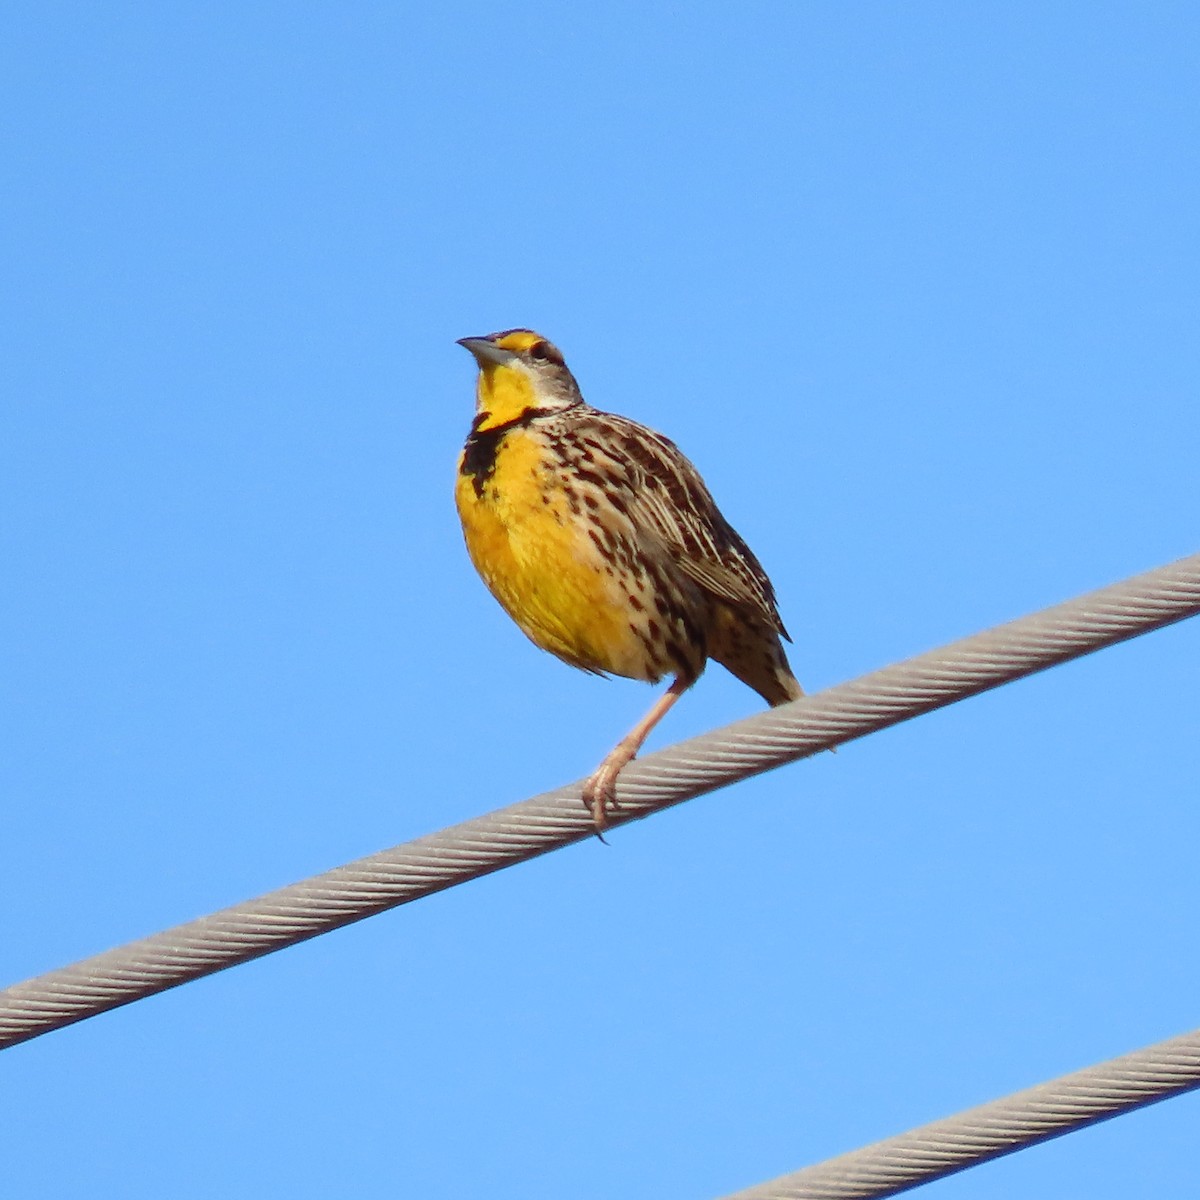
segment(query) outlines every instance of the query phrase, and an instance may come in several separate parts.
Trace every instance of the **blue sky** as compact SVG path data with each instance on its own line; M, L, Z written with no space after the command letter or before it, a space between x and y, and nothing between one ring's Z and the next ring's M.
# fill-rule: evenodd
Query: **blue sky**
M562 4L514 9L466 2L451 7L368 4L10 4L0 16L4 558L0 980L12 982L581 776L652 700L649 688L576 674L526 643L471 573L451 502L453 462L471 416L473 368L456 337L531 324L561 345L590 400L665 430L690 456L774 578L801 680L813 690L1197 550L1200 13L1189 4ZM1200 808L1194 761L1200 626L1184 624L924 719L577 847L4 1053L0 1174L12 1195L255 1196L713 1197L1200 1024L1194 923ZM932 1186L930 1197L1193 1194L1200 1100L1191 1096ZM656 746L757 710L759 699L715 666L655 735Z

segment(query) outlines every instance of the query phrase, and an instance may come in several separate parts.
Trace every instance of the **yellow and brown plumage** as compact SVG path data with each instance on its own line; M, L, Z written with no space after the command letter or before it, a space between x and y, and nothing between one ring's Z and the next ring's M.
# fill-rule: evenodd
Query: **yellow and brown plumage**
M786 636L770 582L754 554L722 516L697 471L671 441L642 425L587 405L560 352L542 336L524 328L460 340L479 365L476 414L459 463L455 496L471 560L496 599L534 643L577 668L653 682L673 674L673 685L605 759L585 784L584 800L601 830L616 799L615 780L674 701L699 677L708 659L717 661L775 706L803 694L788 664L780 638Z

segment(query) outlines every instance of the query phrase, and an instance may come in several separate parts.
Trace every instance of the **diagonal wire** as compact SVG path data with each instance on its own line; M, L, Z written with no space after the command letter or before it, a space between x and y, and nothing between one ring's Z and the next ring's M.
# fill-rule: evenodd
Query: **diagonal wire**
M1200 1033L1182 1035L999 1099L729 1196L723 1200L872 1200L897 1194L951 1174L1200 1087Z
M427 836L13 986L0 993L0 1049L321 934L404 903L584 839L594 832L576 783ZM630 765L621 775L619 793L623 807L612 824L633 820L744 778L793 761L1200 612L1200 558L1198 554L673 746Z

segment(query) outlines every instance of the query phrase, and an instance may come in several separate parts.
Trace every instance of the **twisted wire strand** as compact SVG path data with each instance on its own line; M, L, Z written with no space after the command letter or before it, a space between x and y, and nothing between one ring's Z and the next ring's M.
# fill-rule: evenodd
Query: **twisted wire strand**
M595 831L581 804L581 781L359 860L251 900L0 990L0 1049L321 934L410 901L587 838ZM1200 558L1198 554L673 746L633 763L622 773L618 788L622 806L612 822L616 826L744 778L796 760L1200 612Z
M1061 1077L728 1196L723 1200L864 1200L895 1195L931 1181L1200 1087L1200 1031L1192 1032Z

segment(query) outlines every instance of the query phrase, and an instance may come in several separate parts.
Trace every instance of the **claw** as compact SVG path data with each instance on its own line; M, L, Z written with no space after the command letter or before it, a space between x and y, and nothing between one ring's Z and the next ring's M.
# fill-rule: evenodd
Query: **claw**
M616 794L615 784L620 771L627 761L612 761L611 755L585 782L582 792L582 800L585 808L590 812L598 834L603 842L602 831L608 827L609 812L620 810L620 804Z

